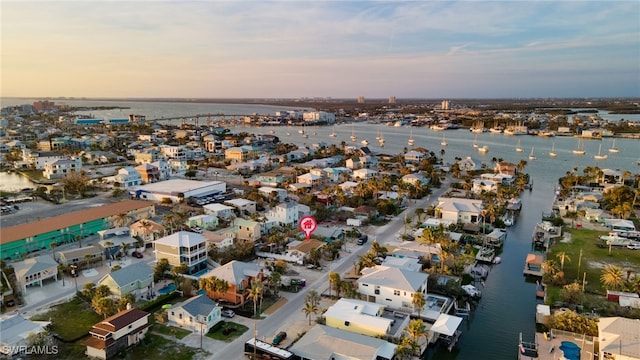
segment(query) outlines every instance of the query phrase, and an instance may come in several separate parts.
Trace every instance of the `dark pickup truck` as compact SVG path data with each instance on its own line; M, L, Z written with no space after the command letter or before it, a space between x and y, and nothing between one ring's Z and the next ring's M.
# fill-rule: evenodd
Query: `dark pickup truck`
M358 239L357 242L358 245L362 245L366 243L368 240L368 235L364 234L361 234Z

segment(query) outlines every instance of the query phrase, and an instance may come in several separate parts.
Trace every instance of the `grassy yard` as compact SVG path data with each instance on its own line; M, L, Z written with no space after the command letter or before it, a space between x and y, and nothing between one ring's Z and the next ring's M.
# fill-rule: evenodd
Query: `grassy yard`
M210 332L205 335L210 338L227 342L230 342L244 333L249 329L243 325L231 322L224 322L222 326L217 326L213 328ZM228 335L224 335L223 332L224 328L229 328L236 329Z
M547 259L553 259L560 265L560 260L557 255L563 251L571 260L565 258L564 267L565 278L568 284L574 281L581 283L586 272L585 283L585 291L604 295L606 291L601 284L600 277L602 273L602 269L605 265L610 264L617 265L626 271L627 269L632 270L634 274L640 273L640 251L619 247L613 247L610 254L608 248L600 248L596 245L605 243L599 239L599 236L608 234L606 232L582 229L563 229L571 233L573 240L569 243L558 243L551 247L547 255ZM582 257L579 256L582 249Z
M53 333L58 335L62 340L71 341L77 339L88 333L92 326L103 319L103 317L95 313L92 309L90 305L86 303L78 297L74 297L71 301L55 306L49 312L33 316L31 320L38 321L52 321L51 329Z
M206 353L202 350L188 347L165 338L159 335L147 333L143 342L115 356L114 359L137 360L137 359L172 360L190 360L196 358L204 358Z
M178 339L182 339L192 333L191 331L187 330L177 327L164 325L156 322L152 327L151 330L155 332L174 337Z

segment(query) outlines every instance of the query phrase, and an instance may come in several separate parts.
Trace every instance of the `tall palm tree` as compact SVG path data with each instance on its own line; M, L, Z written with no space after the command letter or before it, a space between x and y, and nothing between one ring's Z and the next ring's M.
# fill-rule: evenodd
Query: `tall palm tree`
M336 291L336 295L339 296L341 278L339 273L335 272L331 272L329 275L330 289L330 296L331 294L331 289L335 289Z
M415 319L410 321L409 325L407 327L404 331L408 334L411 339L417 342L419 338L424 336L427 341L429 332L425 327L422 319Z
M316 304L309 302L305 302L303 308L302 307L302 312L304 312L306 317L308 318L309 324L310 326L311 324L311 317L313 314L317 314L319 312L319 308Z
M414 292L412 298L412 303L415 311L417 308L417 314L419 314L422 310L425 304L426 304L426 300L423 293L419 292Z
M563 271L564 264L565 260L570 262L571 260L571 258L564 252L558 252L556 255L556 256L560 261L560 266L561 264L560 270Z
M254 318L257 314L257 307L258 303L262 296L262 283L259 281L252 281L251 283L251 287L249 290L248 297L252 300L254 309Z
M603 270L600 278L602 282L606 289L619 290L624 284L624 277L622 268L615 265L606 265Z
M396 348L395 355L396 355L396 359L400 360L409 359L413 358L414 355L419 352L420 348L418 343L414 340L406 336L402 336L400 343Z
M127 226L130 224L131 218L127 213L119 213L112 218L112 224L114 228Z
M318 293L318 292L312 289L310 290L309 290L305 298L305 301L316 305L320 305L319 304L321 300L321 296Z

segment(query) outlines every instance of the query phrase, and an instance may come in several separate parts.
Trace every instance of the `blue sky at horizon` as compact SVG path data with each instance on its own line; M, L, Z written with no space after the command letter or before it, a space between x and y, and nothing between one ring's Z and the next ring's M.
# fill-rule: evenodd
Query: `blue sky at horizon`
M554 2L532 1L423 1L419 2L323 1L241 1L231 2L211 1L189 2L165 1L106 2L70 1L3 1L1 5L0 80L2 96L51 97L62 96L75 97L286 98L307 97L436 98L565 97L640 97L640 1L570 1Z

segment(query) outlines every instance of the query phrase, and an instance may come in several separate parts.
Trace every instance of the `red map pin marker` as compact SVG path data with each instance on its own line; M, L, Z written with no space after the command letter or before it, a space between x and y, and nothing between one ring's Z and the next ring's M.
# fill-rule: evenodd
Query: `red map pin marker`
M317 226L317 222L315 218L311 216L306 216L302 218L301 217L299 224L299 228L303 231L305 235L307 240L311 240L310 239L311 234L315 231Z

